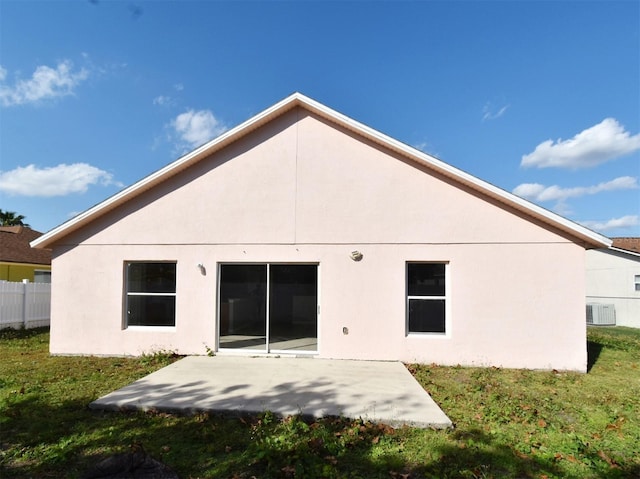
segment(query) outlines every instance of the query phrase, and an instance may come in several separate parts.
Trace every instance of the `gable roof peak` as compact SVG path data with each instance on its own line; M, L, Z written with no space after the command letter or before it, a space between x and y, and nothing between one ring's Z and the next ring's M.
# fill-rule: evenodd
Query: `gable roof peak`
M568 234L586 248L610 247L611 242L608 238L493 185L406 144L388 136L324 105L299 92L295 92L242 123L190 152L164 167L57 227L32 242L32 247L45 248L79 228L141 193L151 188L209 156L294 108L299 106L337 125L440 174L541 221Z

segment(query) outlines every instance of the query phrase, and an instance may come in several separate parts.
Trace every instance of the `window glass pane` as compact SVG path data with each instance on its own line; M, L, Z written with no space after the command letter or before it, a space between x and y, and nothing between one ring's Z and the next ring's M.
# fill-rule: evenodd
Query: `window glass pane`
M445 296L445 264L441 263L411 263L407 265L408 291L408 296Z
M36 271L38 270L34 271L34 282L37 283L51 283L51 272L49 271Z
M296 265L276 264L270 266L270 299L269 306L270 342L277 345L284 341L303 338L316 338L317 332L317 265Z
M127 322L128 326L175 326L175 296L127 296Z
M266 347L266 309L267 269L266 265L231 265L221 265L220 292L220 337L233 336L233 342L221 342L221 347Z
M445 300L410 299L409 302L409 332L418 332L445 333Z
M160 263L128 263L127 279L128 283L127 291L138 293L176 293L176 263Z
M636 291L640 291L640 275L635 275L635 289Z

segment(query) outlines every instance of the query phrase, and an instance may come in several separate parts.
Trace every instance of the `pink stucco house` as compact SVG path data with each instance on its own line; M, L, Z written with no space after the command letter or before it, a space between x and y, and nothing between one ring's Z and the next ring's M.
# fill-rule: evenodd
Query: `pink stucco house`
M268 354L312 355L316 357L533 368L587 370L585 311L585 249L610 246L609 239L515 196L357 122L297 92L254 117L35 240L33 247L53 249L53 282L50 349L53 354L134 355L166 348L184 354Z

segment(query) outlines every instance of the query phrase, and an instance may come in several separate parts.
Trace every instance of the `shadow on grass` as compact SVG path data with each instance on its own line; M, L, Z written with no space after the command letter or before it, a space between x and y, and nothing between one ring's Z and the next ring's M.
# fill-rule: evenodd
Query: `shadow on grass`
M579 476L572 476L552 461L533 455L526 455L515 451L512 445L503 443L494 439L490 435L479 429L471 429L463 431L454 431L451 438L457 441L456 445L447 445L440 448L441 459L429 465L426 469L429 477L471 477L475 478L498 477L528 478L533 477L553 477L576 478ZM468 474L459 474L464 470Z
M518 454L511 444L502 443L481 430L456 431L397 429L350 419L332 417L305 421L298 417L280 419L269 413L239 417L200 414L181 416L155 412L91 412L82 401L64 402L57 406L45 405L35 396L12 400L2 408L0 425L3 432L0 457L0 478L52 477L80 477L100 460L115 453L126 452L131 444L142 444L150 456L169 466L182 477L201 477L320 478L374 478L405 477L411 479L465 477L562 477L577 479L553 461L532 455ZM408 464L402 452L405 441L416 440L425 444L425 458ZM617 477L609 475L591 477Z
M0 478L53 477L80 477L101 459L126 450L133 444L141 444L152 457L166 464L183 477L338 478L420 478L561 477L576 479L584 475L574 475L550 454L521 454L516 445L500 440L481 429L472 428L449 431L418 430L405 428L395 430L354 420L331 417L315 421L292 418L279 419L268 413L242 417L224 417L200 412L187 417L158 412L97 412L89 410L87 393L74 400L64 400L65 392L55 395L39 384L33 393L10 392L0 403ZM607 465L597 451L586 442L581 449L581 463L594 465L589 471L589 478L637 477L640 471L633 463L625 468L604 470ZM275 391L264 399L268 406L291 400L291 391ZM593 367L604 346L593 341L589 348L589 365ZM70 388L83 388L82 368L68 372L75 376ZM210 395L211 391L195 383L195 395ZM242 378L238 378L236 401L242 401ZM330 392L317 401L331 401ZM409 445L418 453L404 453ZM175 393L168 388L166 394Z
M587 368L587 372L590 372L592 368L596 363L603 349L603 345L601 343L593 341L587 341L587 353L588 357Z
M569 479L581 479L585 477L606 479L623 478L637 478L640 470L637 466L631 465L626 468L604 464L599 451L587 444L581 452L580 462L591 465L588 471L571 473L561 465L565 461L575 462L575 458L567 459L560 455L543 455L533 451L529 454L524 454L514 449L513 445L497 441L489 434L482 430L474 428L464 431L454 431L451 437L459 440L458 445L446 445L438 449L442 456L439 461L435 461L423 469L426 477L440 477L444 478L457 477L488 478L536 478L555 477ZM595 467L598 463L603 467Z
M49 327L41 327L39 328L26 329L22 329L8 328L0 329L0 340L22 339L26 339L48 333L49 331Z

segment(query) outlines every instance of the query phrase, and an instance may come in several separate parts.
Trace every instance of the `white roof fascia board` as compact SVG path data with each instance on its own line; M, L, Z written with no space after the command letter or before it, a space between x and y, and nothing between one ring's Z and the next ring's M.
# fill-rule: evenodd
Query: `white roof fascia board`
M602 235L520 197L493 185L423 152L356 121L317 102L301 95L301 100L315 109L353 129L377 142L418 160L426 166L436 170L449 177L465 183L482 192L489 193L493 197L517 206L535 216L543 218L548 222L560 225L562 229L572 231L608 248L612 244L612 240Z
M48 232L32 242L31 247L44 247L59 237L79 227L86 221L104 211L123 203L131 196L147 189L196 162L203 157L211 154L218 149L259 127L273 116L278 116L299 104L323 117L375 142L411 158L423 165L440 173L527 213L561 229L603 247L610 247L612 241L608 238L565 218L482 180L361 123L318 102L300 93L296 92L244 122L125 189Z
M226 142L230 138L242 133L247 133L257 124L291 102L294 94L217 137L140 180L112 196L88 209L66 222L56 227L30 243L31 247L44 247L66 232L71 231L88 219L101 212L126 201L131 195L144 191L173 173L180 171L195 162L203 155L210 155L215 147Z

